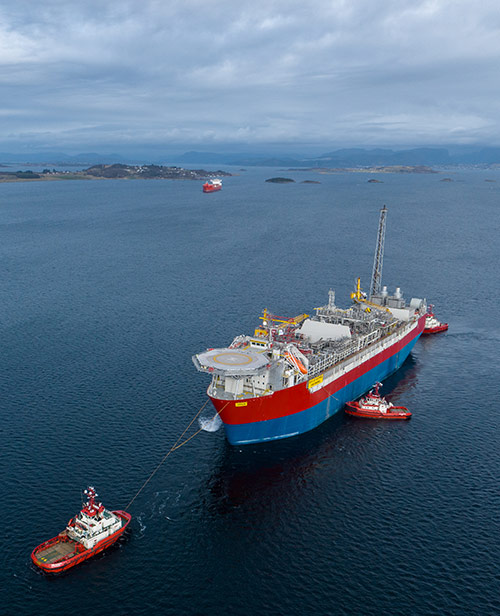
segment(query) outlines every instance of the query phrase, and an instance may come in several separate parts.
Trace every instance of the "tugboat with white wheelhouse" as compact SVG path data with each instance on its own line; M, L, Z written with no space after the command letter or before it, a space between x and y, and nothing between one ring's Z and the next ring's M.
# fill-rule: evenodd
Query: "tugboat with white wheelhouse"
M372 390L363 398L358 401L352 401L346 402L346 406L345 410L347 414L358 417L373 419L381 419L392 420L409 419L412 414L405 406L395 406L379 394L379 388L383 384L376 382Z
M438 320L435 316L433 312L434 305L429 304L428 309L426 316L426 320L424 329L422 333L424 335L434 334L446 331L448 330L448 323L443 323Z
M125 531L132 517L127 511L117 510L112 512L104 508L101 502L96 501L98 495L93 487L88 487L84 492L86 499L81 510L74 518L70 519L65 529L55 537L41 544L34 549L31 555L33 563L46 573L59 573L68 569L101 552L115 542Z

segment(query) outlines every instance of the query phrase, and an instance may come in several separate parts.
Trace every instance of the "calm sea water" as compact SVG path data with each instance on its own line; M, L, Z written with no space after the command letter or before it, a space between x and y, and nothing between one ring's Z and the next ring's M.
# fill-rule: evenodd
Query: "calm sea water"
M318 176L304 172L252 169L225 180L223 192L203 196L200 183L161 181L0 184L1 470L2 482L1 613L18 616L90 612L119 614L289 614L492 614L500 612L499 533L500 416L498 406L499 343L498 288L500 173L491 171L445 172L454 182L439 182L443 175L382 175L380 184L369 184L364 174ZM45 578L29 565L32 547L60 531L80 507L80 489L93 483L107 507L123 508L204 402L207 377L195 371L190 355L203 349L229 343L236 334L251 332L263 307L290 317L326 303L328 288L336 288L338 305L346 305L356 275L369 286L379 210L384 203L389 207L383 280L391 289L399 285L407 297L425 297L436 304L437 317L450 322L449 333L420 341L404 367L384 383L384 394L413 411L412 421L390 426L339 415L307 435L265 445L231 448L220 431L202 433L169 458L132 506L132 531L119 545L57 579ZM263 181L274 174L321 180L321 184L271 185Z

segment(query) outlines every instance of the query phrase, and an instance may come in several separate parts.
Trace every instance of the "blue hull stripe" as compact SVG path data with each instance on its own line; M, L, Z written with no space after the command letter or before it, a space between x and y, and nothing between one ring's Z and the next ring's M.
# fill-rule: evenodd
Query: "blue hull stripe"
M225 424L226 435L229 442L234 445L250 444L285 438L303 433L312 430L343 408L346 402L357 398L370 389L378 381L382 381L389 375L398 370L407 358L419 336L416 336L408 345L392 356L345 387L339 390L321 402L303 411L275 419L236 425Z

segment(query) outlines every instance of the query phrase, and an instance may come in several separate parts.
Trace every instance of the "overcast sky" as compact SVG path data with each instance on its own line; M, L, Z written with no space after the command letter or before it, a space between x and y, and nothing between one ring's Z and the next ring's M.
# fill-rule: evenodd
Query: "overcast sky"
M223 145L249 144L255 148L268 143L324 145L330 147L359 145L500 144L500 2L492 0L245 0L87 0L79 2L68 0L0 0L0 151L38 149L117 151L142 146L204 145L215 151Z

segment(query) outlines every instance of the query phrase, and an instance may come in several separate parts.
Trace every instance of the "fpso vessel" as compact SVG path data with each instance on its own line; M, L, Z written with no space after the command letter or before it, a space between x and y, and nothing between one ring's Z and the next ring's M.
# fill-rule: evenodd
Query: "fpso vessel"
M361 290L359 277L351 297L353 303L349 309L340 309L335 304L335 292L330 290L328 304L315 309L315 316L305 314L292 318L278 317L265 310L253 336L238 335L227 348L210 349L192 357L197 370L213 375L207 393L223 422L228 441L234 445L257 443L294 436L313 429L344 407L345 403L358 397L401 367L424 329L427 309L425 300L414 298L407 305L398 287L392 296L381 283L386 211L385 205L380 214L379 230L369 299Z

